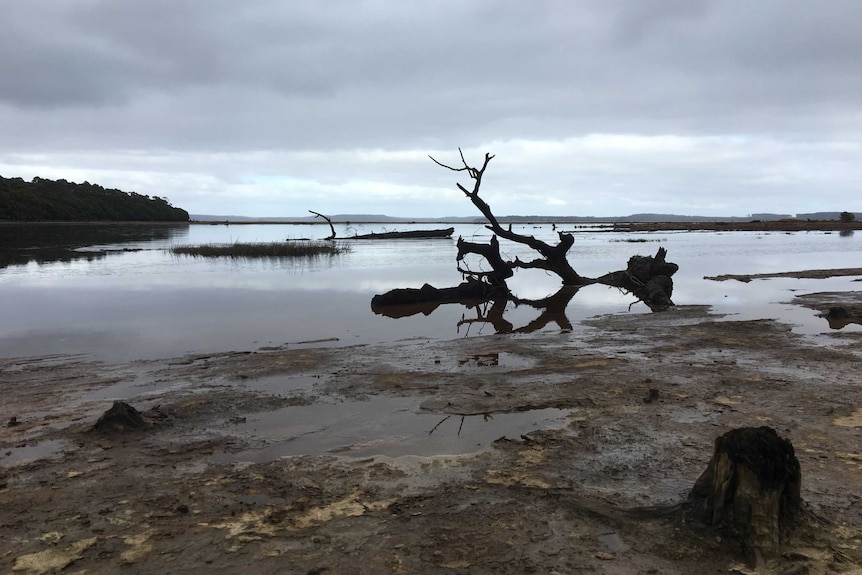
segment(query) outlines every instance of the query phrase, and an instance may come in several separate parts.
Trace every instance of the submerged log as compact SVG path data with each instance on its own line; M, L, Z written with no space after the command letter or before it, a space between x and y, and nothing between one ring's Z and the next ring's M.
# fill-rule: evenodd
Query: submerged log
M454 228L424 230L415 230L399 232L383 232L355 235L344 239L356 240L369 239L422 239L445 238L450 238L454 232Z
M801 470L791 442L782 438L772 428L764 426L756 428L749 427L734 429L716 439L713 454L707 468L697 481L689 496L689 500L708 524L731 529L740 539L746 559L756 566L779 556L782 540L792 528L801 510Z

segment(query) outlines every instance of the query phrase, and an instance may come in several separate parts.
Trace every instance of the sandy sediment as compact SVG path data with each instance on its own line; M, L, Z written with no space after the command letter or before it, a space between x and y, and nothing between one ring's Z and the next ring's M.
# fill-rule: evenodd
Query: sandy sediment
M0 360L0 387L4 396L0 439L0 572L30 573L83 572L332 573L709 573L745 572L736 538L692 520L680 504L707 464L715 437L735 427L768 425L792 441L801 464L806 515L788 541L778 567L786 572L857 573L862 551L862 377L857 336L804 339L776 321L736 321L693 306L647 315L616 315L592 319L570 331L346 348L280 348L111 365L73 357L41 357ZM411 401L418 420L443 422L432 434L448 434L454 446L464 431L512 413L563 410L554 424L501 435L463 455L377 456L405 438L384 432L389 412L367 415L384 431L373 438L342 436L338 448L300 456L277 458L280 438L261 428L268 414L294 413L290 408L382 401ZM94 432L94 422L119 398L136 407L147 424L139 430ZM433 426L423 423L412 440L418 444Z

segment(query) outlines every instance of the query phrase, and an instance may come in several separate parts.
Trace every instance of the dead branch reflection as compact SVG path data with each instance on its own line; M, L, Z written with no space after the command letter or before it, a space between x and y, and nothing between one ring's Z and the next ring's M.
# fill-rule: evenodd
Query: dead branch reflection
M484 423L494 419L493 415L488 412L483 413L473 414L449 414L442 418L432 429L427 432L430 437L441 425L450 419L453 415L460 416L460 420L456 435L460 437L466 417L471 417L482 416Z
M468 337L471 326L478 324L491 326L497 334L528 333L536 332L554 324L563 332L572 330L573 326L566 313L567 307L575 295L580 290L580 286L564 286L548 297L537 299L526 299L513 296L499 296L492 299L479 299L473 298L465 299L453 298L441 301L412 304L377 306L371 306L374 313L393 318L407 317L419 314L429 315L442 305L455 304L464 306L467 310L456 324L459 334L464 327L464 335ZM517 327L505 316L510 309L512 303L516 308L525 306L539 310L539 315L525 325Z

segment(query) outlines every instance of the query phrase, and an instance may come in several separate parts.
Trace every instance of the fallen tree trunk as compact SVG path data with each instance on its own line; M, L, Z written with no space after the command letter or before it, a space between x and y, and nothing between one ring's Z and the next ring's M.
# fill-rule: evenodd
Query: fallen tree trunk
M666 251L661 247L655 256L631 256L627 269L609 273L599 278L582 278L581 286L565 286L555 294L541 300L528 300L517 298L509 292L505 280L513 274L512 270L499 255L499 245L493 237L490 244L473 244L458 238L458 260L462 259L465 250L474 249L483 254L493 267L491 272L473 272L464 283L452 288L439 288L426 284L421 288L399 288L373 297L371 307L377 313L393 315L383 310L392 306L451 303L470 305L498 299L510 300L517 305L525 304L548 311L559 318L565 307L582 286L596 283L618 288L631 293L656 312L674 305L672 300L673 282L671 277L678 269L678 265L665 261ZM414 314L419 310L408 313L398 313L401 317ZM565 329L570 329L571 325L558 322ZM426 314L436 309L434 305ZM459 267L459 271L466 272Z
M672 300L673 282L671 277L678 269L678 265L667 261L665 248L659 248L655 256L633 256L628 260L627 269L607 274L592 281L599 283L623 289L631 293L654 311L659 311L674 305Z
M443 238L451 238L454 232L454 228L450 228L429 230L415 230L399 232L383 232L355 235L344 239L356 240L369 239L420 239Z
M516 233L511 230L511 225L508 229L502 227L488 204L479 195L482 179L487 166L494 156L486 153L482 167L477 169L468 165L460 149L460 155L463 166L457 168L444 164L429 156L431 160L440 166L456 172L466 172L473 181L473 189L469 190L459 183L455 184L468 198L489 222L486 227L500 237L513 242L525 245L539 253L542 257L528 262L523 262L517 258L512 262L506 263L510 270L514 268L529 269L541 269L558 275L564 285L578 286L590 283L573 269L567 259L567 253L574 243L574 237L570 234L558 231L559 243L553 246L534 237ZM472 252L485 256L483 252ZM498 241L493 237L492 242ZM466 270L464 273L473 273Z
M374 296L371 308L377 311L390 306L438 304L442 302L469 302L474 305L477 299L484 301L502 298L517 302L517 298L511 295L506 283L516 269L538 269L556 274L561 278L563 286L575 288L597 283L620 288L632 294L655 311L674 305L672 299L673 284L671 277L678 269L677 265L666 261L666 250L660 247L655 256L632 256L627 263L627 268L595 279L584 277L577 273L567 260L567 253L575 242L572 233L558 232L559 241L555 246L534 237L513 232L511 226L503 228L488 205L479 195L484 173L494 156L486 153L481 169L468 165L459 148L462 167L452 167L431 158L439 166L457 172L466 172L473 181L472 191L457 182L457 186L489 222L485 227L494 232L488 244L469 242L459 237L457 244L457 268L469 281L456 287L439 289L427 284L419 289L401 289ZM522 261L517 257L508 261L502 257L498 237L529 247L542 256L530 261ZM472 271L464 260L471 254L479 256L491 267L490 271ZM556 315L559 320L559 312L547 316ZM575 292L571 292L566 303Z
M508 298L508 291L498 286L493 286L481 281L468 278L468 280L455 287L447 288L437 288L426 283L420 288L399 288L373 297L371 304L372 310L379 313L386 307L422 304L459 303L467 302L478 303L497 298Z

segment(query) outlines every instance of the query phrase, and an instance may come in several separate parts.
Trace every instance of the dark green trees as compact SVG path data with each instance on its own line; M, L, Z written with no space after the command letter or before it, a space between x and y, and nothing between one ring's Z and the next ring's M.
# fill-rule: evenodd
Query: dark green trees
M56 181L36 177L30 183L20 178L0 178L0 221L189 221L187 211L171 206L164 198L144 196L133 192L129 193L88 183L78 184L61 179Z

